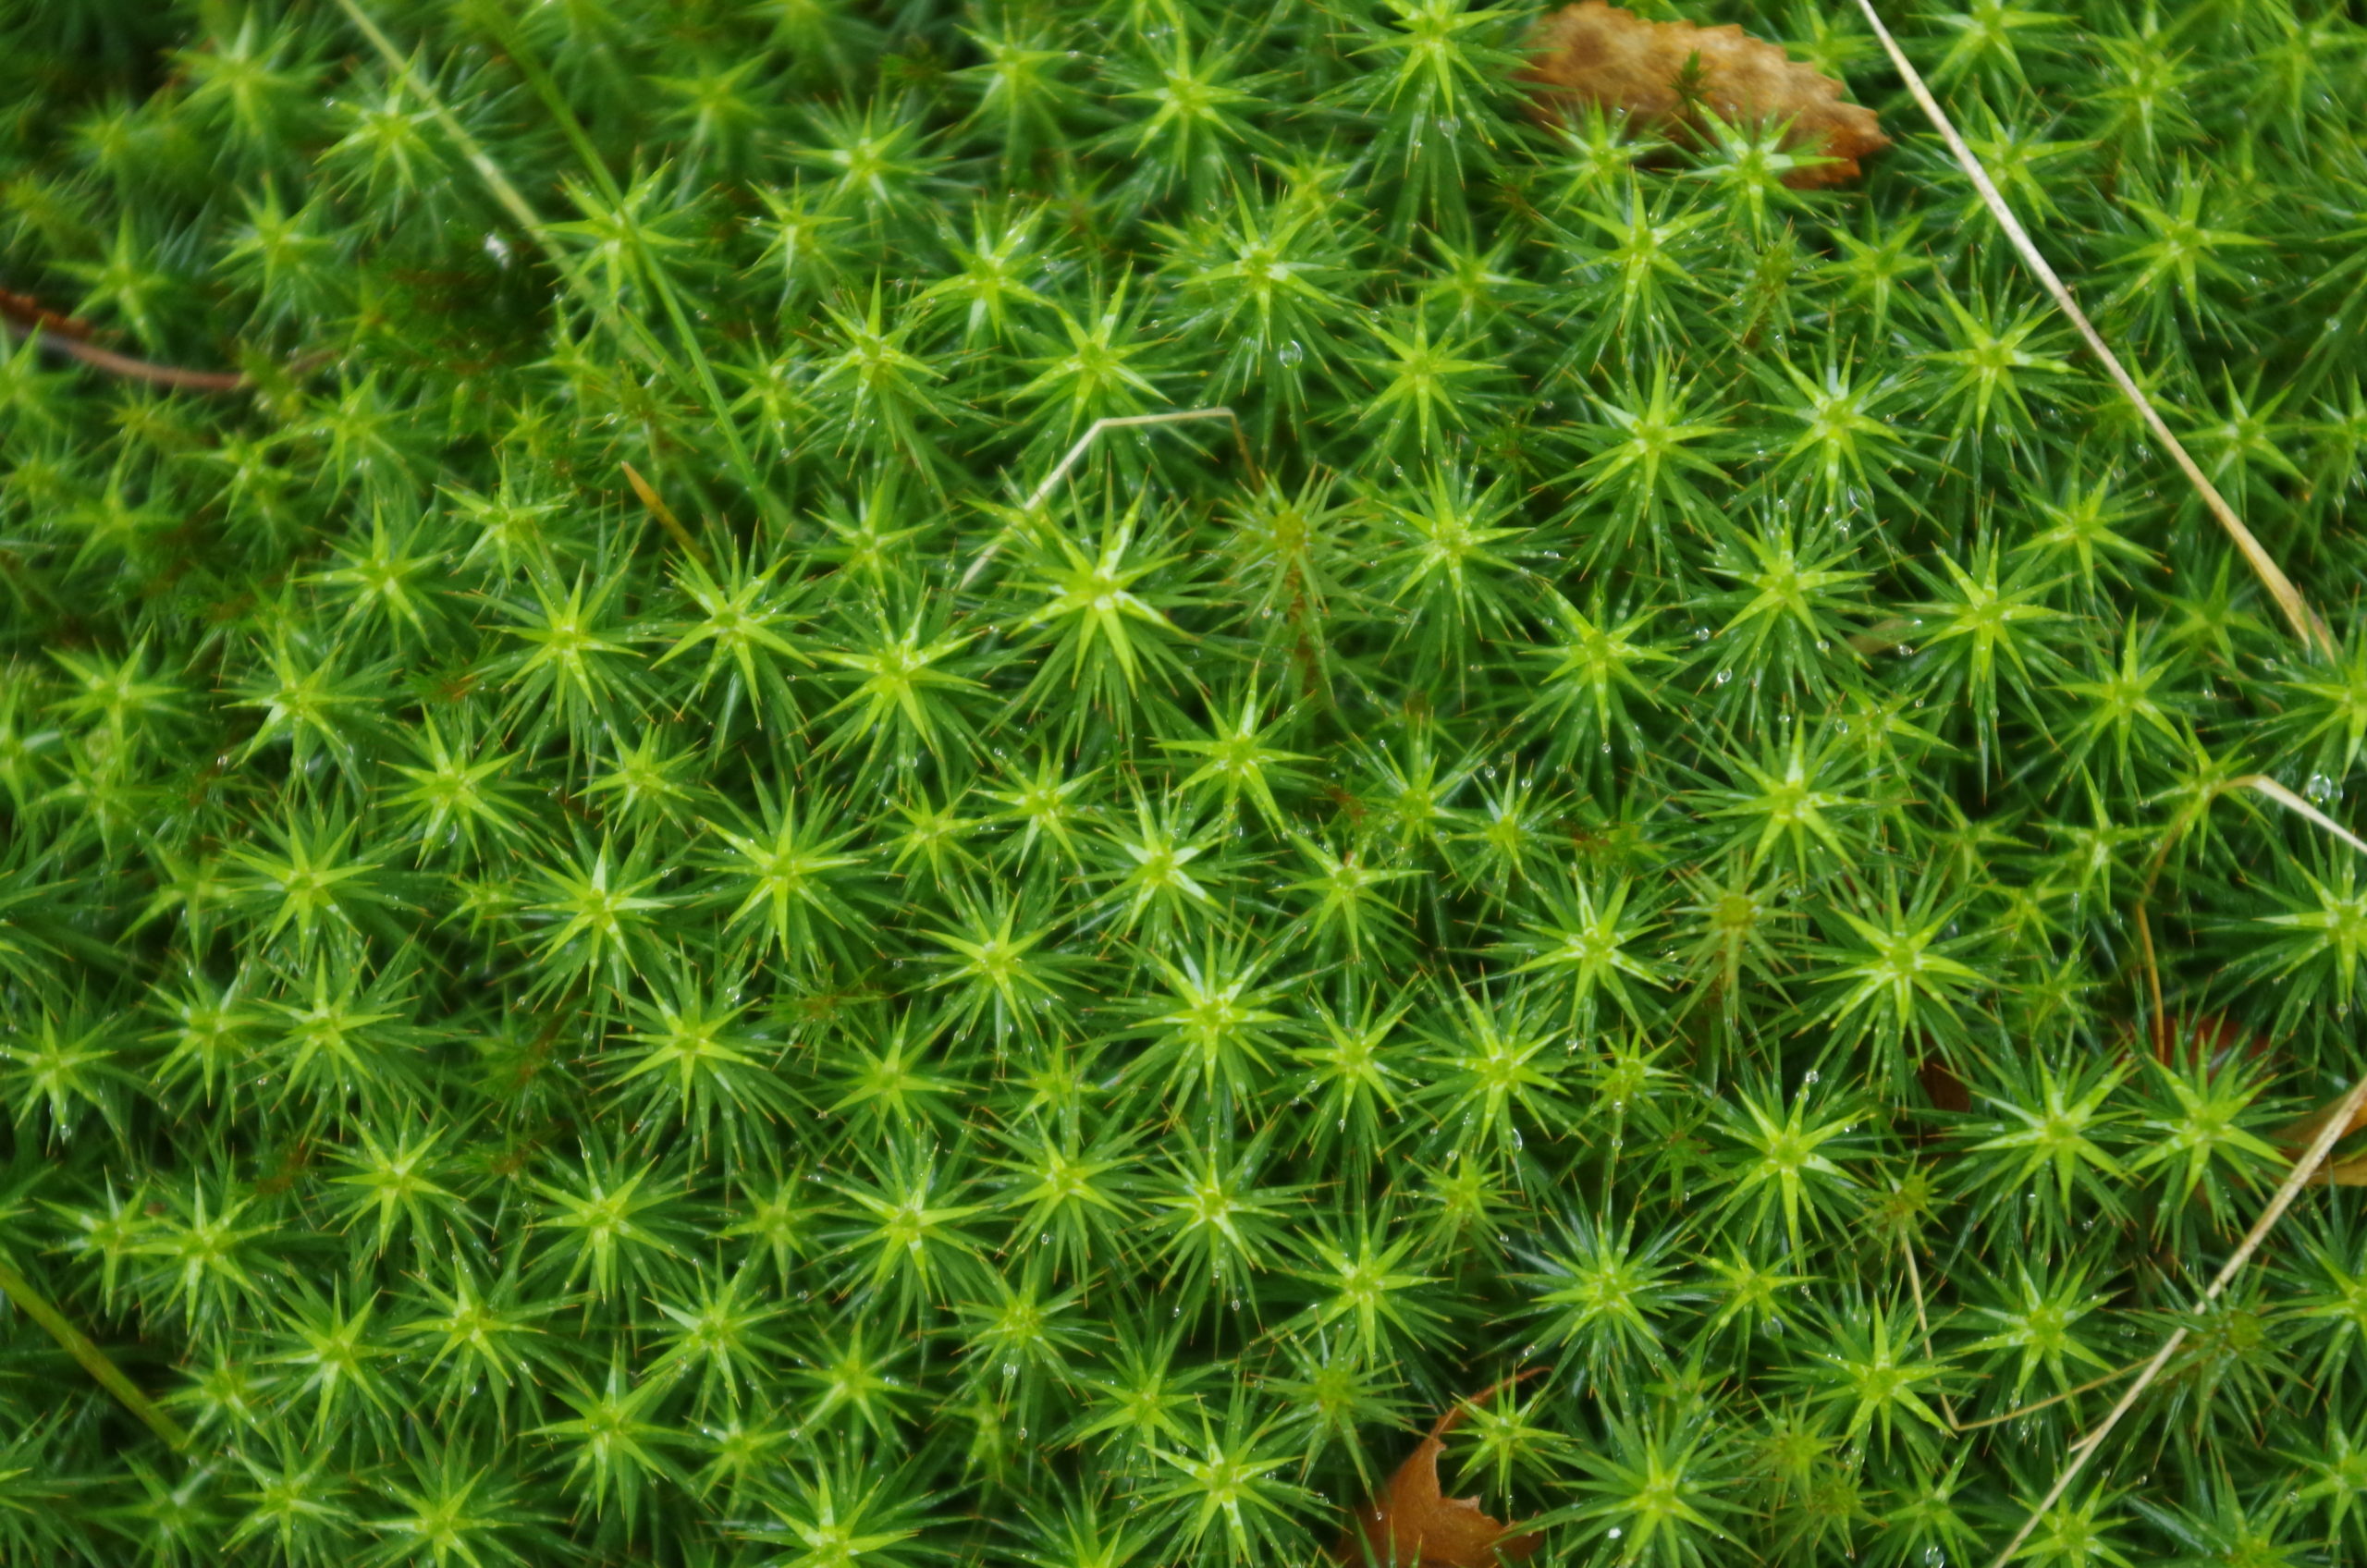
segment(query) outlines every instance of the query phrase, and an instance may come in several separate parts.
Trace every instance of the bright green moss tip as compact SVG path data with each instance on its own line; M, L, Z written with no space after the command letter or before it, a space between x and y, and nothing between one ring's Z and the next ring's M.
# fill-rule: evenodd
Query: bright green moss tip
M2331 1564L2367 1559L2367 1235L2354 1187L2309 1189L2214 1311L2189 1310L2287 1167L2279 1129L2356 1078L2367 886L2353 851L2238 781L2264 772L2351 828L2366 734L2367 28L2328 0L1883 8L2083 302L2341 644L2310 654L2013 256L1846 6L1707 8L1841 75L1896 140L1856 188L1795 193L1762 135L1657 153L1601 121L1547 130L1506 83L1533 12L1443 1L1010 0L18 2L0 22L0 283L139 361L247 379L227 394L103 373L14 333L0 368L0 1562L38 1565L1273 1568L1313 1562L1441 1410L1527 1369L1453 1433L1445 1483L1544 1534L1539 1564L1969 1566L2002 1545L2136 1363L2182 1324L2189 1339L2027 1547L2035 1564ZM1096 421L1222 407L1234 416L1117 427L1047 483Z

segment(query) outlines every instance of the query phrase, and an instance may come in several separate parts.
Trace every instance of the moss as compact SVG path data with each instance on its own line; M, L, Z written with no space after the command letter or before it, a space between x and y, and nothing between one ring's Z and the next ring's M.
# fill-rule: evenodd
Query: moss
M1536 125L1508 80L1531 13L1429 0L1376 5L574 2L565 6L31 5L0 22L0 283L137 360L246 377L228 394L112 377L28 340L0 360L0 1088L11 1126L0 1245L26 1300L50 1304L162 1410L152 1427L22 1311L0 1317L0 1556L40 1562L1038 1564L1308 1560L1451 1401L1535 1368L1453 1434L1442 1477L1570 1562L1959 1563L2005 1540L2113 1385L2041 1404L2195 1332L2031 1545L2037 1562L2339 1561L2361 1539L2361 1242L2349 1188L2307 1192L2219 1312L2191 1310L2284 1169L2276 1129L2352 1081L2366 914L2351 850L2242 784L2263 771L2346 824L2367 724L2359 619L2366 34L2341 6L2258 3L1901 10L1895 22L2046 249L2341 644L2308 651L2016 262L1846 11L1713 9L1844 74L1895 140L1858 187L1792 191L1749 140L1650 156L1613 124Z

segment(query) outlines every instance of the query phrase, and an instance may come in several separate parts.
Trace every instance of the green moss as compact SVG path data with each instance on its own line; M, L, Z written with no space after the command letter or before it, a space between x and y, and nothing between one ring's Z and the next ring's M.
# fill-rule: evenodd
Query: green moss
M2004 1541L2112 1389L1956 1433L2192 1338L2031 1543L2032 1562L2336 1562L2367 1549L2367 1251L2350 1189L2309 1191L2217 1312L2190 1311L2284 1168L2274 1130L2352 1081L2367 907L2353 851L2236 783L2265 771L2347 823L2367 730L2357 510L2367 497L2367 34L2345 7L2273 0L1898 11L1894 19L2044 246L2343 646L2312 657L2030 280L1845 9L1713 10L1845 73L1898 141L1857 190L1790 192L1747 138L1696 157L1646 157L1613 126L1534 127L1505 80L1529 14L1460 5L655 3L131 6L42 0L0 22L0 278L142 359L250 376L232 395L111 379L27 342L0 358L0 1244L24 1310L0 1316L0 1557L29 1562L1085 1564L1309 1561L1441 1407L1529 1367L1454 1434L1447 1482L1546 1526L1548 1562L1966 1563ZM73 1324L165 1413L146 1426L42 1326ZM1094 421L1227 405L1236 417L1113 429L1046 484Z

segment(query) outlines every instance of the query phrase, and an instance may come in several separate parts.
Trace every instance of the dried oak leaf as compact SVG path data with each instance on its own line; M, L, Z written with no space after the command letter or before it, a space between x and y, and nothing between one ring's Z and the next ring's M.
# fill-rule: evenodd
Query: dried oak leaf
M1500 1559L1520 1562L1535 1552L1542 1538L1535 1534L1511 1535L1514 1529L1481 1512L1475 1498L1444 1498L1436 1471L1446 1434L1461 1422L1472 1403L1465 1400L1443 1415L1369 1503L1359 1509L1332 1553L1343 1563L1396 1564L1396 1568L1493 1568Z
M1734 24L1702 29L1683 21L1652 22L1599 0L1585 0L1542 18L1527 41L1532 58L1516 78L1535 87L1534 104L1549 118L1590 106L1626 113L1635 122L1674 140L1692 140L1694 104L1705 107L1730 124L1752 127L1789 121L1783 147L1832 160L1788 172L1784 182L1795 188L1826 187L1857 178L1861 172L1858 160L1890 144L1871 109L1839 101L1840 84L1803 64L1790 62L1780 46L1749 36Z

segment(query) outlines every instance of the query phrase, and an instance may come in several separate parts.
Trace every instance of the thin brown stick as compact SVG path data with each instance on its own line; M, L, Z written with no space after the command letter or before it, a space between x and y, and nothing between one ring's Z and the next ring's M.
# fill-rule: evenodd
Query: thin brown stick
M2021 258L2104 367L2111 379L2136 410L2274 597L2296 635L2312 650L2332 657L2336 647L2329 630L2177 438L2151 400L2100 335L2041 251L1883 22L1870 0L1856 0L1907 89L1939 133Z
M149 361L117 353L49 327L46 323L27 325L9 314L0 314L0 324L14 340L34 336L43 349L62 355L92 368L127 379L183 390L234 393L251 385L244 374L202 371Z
M2311 1182L2362 1104L2367 1104L2367 1074L2363 1074L2348 1094L2196 1305L2197 1316L2208 1309L2251 1258L2301 1189ZM2005 1568L2045 1514L2058 1501L2098 1449L2181 1346L2189 1330L2184 1325L2173 1331L2097 1427L2072 1445L2068 1460L2051 1487L1993 1562L1993 1568Z
M2072 1399L2115 1381L2145 1365L2145 1358L2140 1358L2074 1388L1996 1415L1967 1423L1951 1423L1955 1431L1964 1433L2008 1422Z
M2152 896L2171 851L2195 815L2209 806L2207 798L2175 819L2148 864L2145 878L2133 907L2151 1004L2150 1026L2156 1060L2166 1063L2169 1059L2170 1031L2165 1012L2158 963L2148 912Z
M25 327L38 327L46 333L86 340L96 336L91 325L79 319L47 309L36 297L0 288L0 315Z

